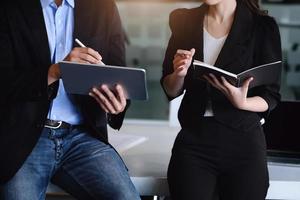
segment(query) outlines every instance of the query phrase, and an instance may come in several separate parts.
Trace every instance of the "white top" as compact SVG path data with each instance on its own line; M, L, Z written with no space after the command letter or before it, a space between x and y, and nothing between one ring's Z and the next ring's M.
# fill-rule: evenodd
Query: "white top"
M207 32L205 28L203 28L203 46L204 62L211 65L214 65L220 53L227 38L227 35L224 36L220 38L216 38L211 35ZM207 104L206 106L206 110L204 114L205 117L215 116L214 115L212 108L212 103L210 99L209 99Z

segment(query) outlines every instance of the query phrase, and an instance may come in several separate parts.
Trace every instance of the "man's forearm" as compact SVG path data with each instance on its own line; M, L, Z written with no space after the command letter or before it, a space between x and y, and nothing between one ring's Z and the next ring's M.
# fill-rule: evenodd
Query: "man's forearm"
M48 85L52 85L51 84L59 79L60 75L59 65L58 64L54 64L50 66L48 73Z

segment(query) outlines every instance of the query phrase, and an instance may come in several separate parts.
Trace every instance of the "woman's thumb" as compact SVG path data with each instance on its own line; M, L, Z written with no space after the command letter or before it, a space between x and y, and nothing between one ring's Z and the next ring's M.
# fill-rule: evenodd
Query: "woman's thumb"
M195 48L193 48L190 50L192 54L192 58L194 56L195 52Z

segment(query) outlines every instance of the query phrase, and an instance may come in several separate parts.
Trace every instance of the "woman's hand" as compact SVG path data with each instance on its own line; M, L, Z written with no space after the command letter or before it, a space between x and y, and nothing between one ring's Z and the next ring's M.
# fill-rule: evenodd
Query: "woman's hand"
M214 87L221 91L229 100L235 107L239 109L246 110L248 109L247 100L247 95L250 82L254 79L252 77L247 79L243 84L242 86L238 88L232 85L223 77L221 77L221 80L218 80L213 74L209 74L209 76L204 76L205 79Z
M193 47L190 51L178 49L176 54L174 56L173 65L174 73L170 74L165 77L163 82L163 86L165 90L170 97L177 97L181 92L184 84L184 80L192 61L192 59L195 53L195 49Z
M116 85L115 89L115 93L111 90L109 89L107 85L102 85L102 86L98 88L94 87L89 94L91 96L97 101L103 110L107 113L114 114L118 114L124 111L127 101L126 103L126 98L124 92L124 91L121 85Z
M173 62L174 74L178 76L179 77L185 77L190 66L192 61L192 59L195 53L195 49L193 47L190 51L184 50L180 50L182 49L177 50L177 52L174 56Z

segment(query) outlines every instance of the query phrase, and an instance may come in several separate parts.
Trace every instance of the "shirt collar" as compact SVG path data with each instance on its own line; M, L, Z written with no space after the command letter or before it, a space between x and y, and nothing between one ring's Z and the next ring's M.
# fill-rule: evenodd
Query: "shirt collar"
M44 9L48 6L54 1L52 0L40 0L43 10Z
M48 6L53 2L55 1L53 0L40 0L41 2L42 8L44 9ZM65 3L65 1L73 8L75 7L75 3L74 0L67 0L63 0L63 3Z
M73 9L75 7L75 3L74 0L66 0L66 1Z

